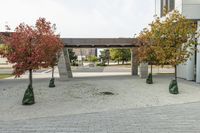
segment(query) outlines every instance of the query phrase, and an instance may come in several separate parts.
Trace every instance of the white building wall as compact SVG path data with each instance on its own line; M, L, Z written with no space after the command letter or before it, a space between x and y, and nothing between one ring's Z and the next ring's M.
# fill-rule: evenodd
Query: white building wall
M179 11L181 14L182 12L182 4L183 4L182 0L175 0L175 9Z
M195 80L195 54L193 54L185 63L178 65L177 70L177 77L186 79L187 80Z
M186 15L186 18L191 19L200 19L200 0L182 0L182 13L185 17Z
M196 82L199 83L200 83L200 45L197 46L199 52L197 53L196 64L197 62L196 67ZM198 30L200 30L200 21L198 21ZM200 37L197 39L198 43L199 45L200 43Z
M161 1L159 0L155 0L155 9L156 15L160 17L161 13Z
M200 0L175 0L175 9L179 11L187 18L190 19L200 19ZM156 12L158 16L160 16L161 6L161 0L155 0L156 4Z
M196 75L196 82L199 83L200 83L200 52L199 53L198 51L197 56L197 62ZM196 47L198 47L198 50L200 51L200 45ZM199 42L200 44L200 41Z
M177 77L182 78L189 80L195 80L195 55L192 55L185 63L178 65L177 70ZM188 50L190 50L189 48Z
M185 64L181 64L177 66L177 77L186 79L186 71L185 73L186 69L186 65Z
M191 59L188 59L186 69L186 79L189 80L195 80L195 59L194 55L189 58Z
M200 0L175 0L175 9L180 11L187 19L191 19L195 20L196 19L200 19ZM177 70L177 76L181 78L183 78L189 80L194 80L195 78L195 59L194 54L187 62L178 66ZM196 77L197 75L196 80L198 82L200 82L200 53L197 53L197 60ZM200 51L200 46L198 46L198 47ZM200 41L199 42L200 44Z
M190 59L186 62L183 64L178 65L177 70L177 75L179 78L183 78L189 80L194 80L195 78L195 68L196 70L196 82L200 83L200 45L198 45L197 47L199 51L197 54L196 61L196 69L195 66L195 59L194 55L190 57ZM179 11L181 13L188 19L196 20L200 20L200 4L200 0L175 0L175 9ZM157 5L161 7L160 2L162 0L157 0ZM161 14L160 13L160 11L161 9L157 7L157 13ZM198 38L198 43L200 44L200 38ZM200 30L200 21L198 23Z

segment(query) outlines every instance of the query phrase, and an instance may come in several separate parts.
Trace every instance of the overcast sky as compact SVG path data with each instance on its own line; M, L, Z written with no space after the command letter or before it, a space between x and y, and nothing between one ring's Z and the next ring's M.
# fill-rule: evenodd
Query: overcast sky
M48 20L57 25L57 32L61 34L62 37L133 37L135 33L138 33L145 27L153 20L154 10L154 0L91 0L0 0L0 13L1 11L0 20L0 30L5 31L4 25L7 24L13 29L17 25L22 22L33 25L36 19L40 17L44 17Z

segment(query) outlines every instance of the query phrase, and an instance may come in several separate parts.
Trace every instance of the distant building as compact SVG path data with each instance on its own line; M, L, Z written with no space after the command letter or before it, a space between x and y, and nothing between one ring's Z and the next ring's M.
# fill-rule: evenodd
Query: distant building
M163 9L164 7L168 8L168 11L171 11L175 9L177 10L188 19L192 20L197 23L198 27L197 31L199 28L200 30L200 0L155 0L156 4L156 14L161 17L163 16ZM186 62L185 63L178 66L177 69L177 75L179 78L183 78L187 80L192 80L198 82L196 83L200 83L200 54L199 52L195 52L193 56ZM200 42L200 38L196 38L196 40L199 44ZM200 51L200 45L199 45L195 47Z
M155 0L156 4L156 14L161 17L164 15L164 8L167 8L169 12L170 11L174 10L175 6L175 0Z
M79 60L80 58L81 60L81 56L83 58L87 58L87 57L92 55L97 56L97 48L73 48L73 53L74 51L76 56L77 55Z

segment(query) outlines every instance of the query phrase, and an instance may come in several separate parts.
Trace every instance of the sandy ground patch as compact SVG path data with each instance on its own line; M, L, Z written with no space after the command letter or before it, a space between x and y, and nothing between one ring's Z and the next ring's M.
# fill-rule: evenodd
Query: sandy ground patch
M49 79L38 79L34 80L34 89L36 101L36 104L31 106L22 106L21 101L25 90L27 86L27 79L9 80L0 80L0 120L16 120L43 117L64 115L84 113L105 111L110 110L124 109L145 107L152 106L158 106L174 104L193 102L200 101L200 85L195 83L182 80L179 81L180 95L173 95L168 93L168 85L170 81L170 77L166 76L158 76L154 79L156 84L151 85L147 85L144 79L140 79L139 77L123 76L119 76L117 77L76 78L74 80L64 81L60 81L57 79L55 88L48 88L48 83ZM116 95L105 96L98 93L104 91L112 92Z

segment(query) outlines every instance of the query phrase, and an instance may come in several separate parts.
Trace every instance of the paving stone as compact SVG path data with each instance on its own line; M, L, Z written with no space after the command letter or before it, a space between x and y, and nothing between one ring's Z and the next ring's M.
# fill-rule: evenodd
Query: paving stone
M40 118L34 119L25 120L9 121L0 121L0 133L200 133L200 112L199 114L200 107L200 102L195 103L183 104L157 107L151 107L135 109L121 110L111 111L92 113L72 115L55 117Z

